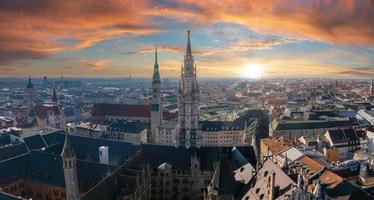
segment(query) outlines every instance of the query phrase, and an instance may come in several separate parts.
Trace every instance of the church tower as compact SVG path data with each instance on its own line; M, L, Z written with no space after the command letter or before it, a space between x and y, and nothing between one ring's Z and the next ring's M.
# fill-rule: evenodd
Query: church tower
M161 81L160 77L159 68L157 57L157 47L155 50L155 61L153 74L152 85L152 91L151 112L151 137L150 142L153 143L157 143L158 141L158 128L161 124L162 115L161 102Z
M198 111L199 95L199 91L198 82L196 78L196 67L194 64L194 57L192 53L190 41L190 31L188 31L187 47L185 56L184 57L184 63L181 68L181 79L179 84L178 99L178 106L179 114L178 118L179 132L179 145L182 145L188 148L191 146L197 146L198 144L197 138L198 122Z
M59 106L57 105L58 103L58 99L56 91L55 87L52 95L52 98L53 106Z
M49 126L53 127L54 128L60 129L61 127L61 113L60 109L58 105L58 99L56 91L56 89L54 89L52 97L52 101L53 103L51 109L49 110L48 121Z
M34 93L35 91L33 85L31 81L31 78L29 77L27 86L26 87L27 98L26 101L26 105L28 109L29 110L31 110L33 106L34 108L35 100Z
M76 155L74 150L70 142L69 136L66 131L65 138L65 140L63 148L61 155L63 163L64 177L65 181L66 193L66 200L78 200L80 199L80 195L78 185L77 170Z

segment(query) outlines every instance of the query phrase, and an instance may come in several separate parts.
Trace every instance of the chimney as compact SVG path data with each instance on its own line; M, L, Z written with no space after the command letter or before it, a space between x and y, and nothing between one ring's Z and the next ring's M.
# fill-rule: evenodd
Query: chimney
M101 164L104 164L109 165L109 147L107 146L100 146L99 149L99 159Z

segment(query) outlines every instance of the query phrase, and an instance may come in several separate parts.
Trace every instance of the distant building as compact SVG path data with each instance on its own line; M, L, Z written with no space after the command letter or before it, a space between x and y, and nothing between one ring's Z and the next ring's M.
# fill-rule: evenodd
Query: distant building
M102 137L104 133L105 133L108 126L106 125L100 124L96 124L89 122L82 122L78 123L69 123L67 128L67 132L72 135L76 135L79 136L97 138Z
M374 110L359 110L358 112L358 116L359 115L369 123L369 124L374 125Z
M271 137L285 137L290 139L295 140L303 136L308 137L312 137L316 138L317 136L325 133L326 131L348 126L356 125L356 122L352 121L348 119L323 120L284 120L274 119L270 125L269 129L270 133L269 133Z
M13 127L14 125L14 119L10 118L11 117L6 117L0 116L0 129L4 129L6 128Z
M374 169L373 162L372 160L362 161L360 168L359 179L360 184L361 184L364 186L373 186L374 184Z
M178 141L177 134L179 130L177 125L178 123L178 121L172 120L166 121L166 120L158 127L157 144L161 145L172 146L178 146Z
M145 143L147 143L147 133L148 131L147 124L144 123L139 121L127 121L117 120L108 125L106 129L106 133L110 139L111 139L128 142L134 144L139 145Z
M248 120L248 124L238 123L239 120L232 121L204 121L200 122L201 132L199 131L200 145L203 146L248 146L250 141L251 133L249 129L253 122Z
M146 105L128 104L112 104L102 103L100 104L94 104L94 105L91 112L91 117L95 122L100 123L105 123L109 121L121 120L125 120L140 121L146 123L150 123L151 117L151 109L150 105L144 104Z
M339 160L346 160L352 158L355 151L361 148L362 146L365 147L367 146L367 143L361 144L361 142L365 142L366 140L366 134L362 134L360 130L357 134L354 129L350 128L346 129L331 130L327 131L324 136L330 147L336 148L339 152Z

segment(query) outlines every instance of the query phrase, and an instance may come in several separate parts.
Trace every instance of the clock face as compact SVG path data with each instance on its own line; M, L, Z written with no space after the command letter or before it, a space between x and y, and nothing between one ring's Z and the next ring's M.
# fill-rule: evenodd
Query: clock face
M152 104L152 111L159 111L159 104Z

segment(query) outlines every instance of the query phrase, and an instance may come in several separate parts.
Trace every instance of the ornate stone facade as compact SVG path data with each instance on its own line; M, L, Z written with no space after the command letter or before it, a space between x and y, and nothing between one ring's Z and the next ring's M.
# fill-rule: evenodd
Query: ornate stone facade
M190 41L190 31L188 31L188 36L186 53L184 57L184 63L181 68L181 79L179 84L178 97L178 106L179 114L178 118L179 134L178 136L179 140L179 145L188 148L191 146L199 146L198 135L197 133L199 121L198 120L199 89L198 82L196 76L196 65L194 65L194 57L192 53Z

